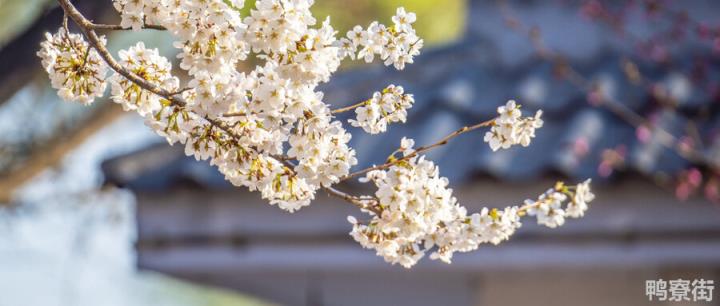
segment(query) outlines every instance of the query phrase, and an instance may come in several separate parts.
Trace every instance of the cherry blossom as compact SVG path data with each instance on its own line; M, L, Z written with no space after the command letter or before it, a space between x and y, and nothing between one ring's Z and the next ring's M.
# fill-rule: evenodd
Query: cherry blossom
M406 122L407 118L407 109L411 108L414 102L413 95L404 93L404 89L400 86L390 85L381 92L375 92L372 98L364 102L362 106L355 109L357 117L348 121L354 126L363 128L367 133L374 134L385 132L389 123Z
M111 99L128 111L135 111L145 119L146 125L173 145L181 145L186 155L205 161L216 167L231 184L259 193L269 203L289 212L294 212L311 204L319 192L324 191L356 206L370 217L368 221L348 218L353 228L350 235L364 247L372 249L390 263L411 267L429 252L430 258L450 262L454 253L474 250L484 243L497 244L508 239L521 225L521 216L534 215L539 223L552 227L563 225L565 218L581 217L594 197L587 181L575 187L559 184L535 200L501 209L485 208L469 214L454 196L449 181L423 153L446 143L453 137L481 128L491 127L485 138L493 150L517 145L528 146L542 124L540 111L533 117L522 117L519 106L513 100L498 109L498 117L486 122L462 128L435 144L416 148L414 140L405 138L384 164L351 172L358 162L355 150L350 145L351 135L335 117L337 113L354 110L357 116L348 123L372 134L385 132L389 124L406 122L408 109L414 105L414 98L400 86L390 85L367 100L349 107L333 110L317 86L329 81L345 57L371 62L378 56L385 65L401 70L419 54L423 43L412 28L416 15L399 7L389 27L375 21L366 28L357 25L343 37L338 37L328 18L317 20L311 11L313 0L258 0L246 16L241 15L244 0L169 1L163 0L114 0L113 5L122 18L118 28L137 31L147 28L168 30L173 36L178 60L177 68L188 78L183 86L174 73L171 61L141 42L119 52L116 59L105 47L104 38L98 38L92 23L74 9L69 0L58 0L68 16L82 29L83 34L69 34L62 28L54 35L48 34L38 54L55 87L63 99L88 103L104 94L108 66L116 72L107 80L111 85ZM353 195L335 189L336 184L364 174L362 181L374 185L375 193L368 195ZM237 66L251 55L257 59L257 65L241 71Z
M501 149L507 149L515 145L521 145L525 147L529 146L531 141L535 136L535 131L543 126L542 115L542 111L537 111L534 117L522 117L520 106L514 100L510 100L503 106L498 107L497 111L500 115L495 121L490 131L486 133L484 139L490 146L493 151Z
M139 42L135 45L127 50L120 51L119 55L121 65L141 78L159 86L172 90L176 90L179 85L179 80L175 77L171 75L171 65L169 61L160 55L157 49L147 49L143 42ZM145 90L138 85L116 73L110 79L111 88L113 101L122 105L123 109L128 110L136 110L139 114L144 115L148 114L160 108L162 97Z
M520 218L525 215L537 216L537 223L553 228L564 224L566 215L563 205L569 209L574 206L582 206L586 209L587 203L595 197L589 189L589 180L573 188L560 183L545 193L537 200L527 200L523 206L510 206L503 209L484 208L478 213L469 214L464 206L460 205L448 185L448 179L440 176L438 167L423 156L418 156L413 148L414 141L410 139L403 139L399 151L405 156L413 156L408 159L404 159L385 170L376 170L367 173L360 181L373 183L377 189L375 195L378 212L370 212L370 220L363 222L354 217L349 217L348 221L353 225L351 236L365 248L373 249L389 263L398 264L408 268L416 264L426 253L431 252L430 258L450 263L454 252L466 252L474 250L484 243L498 244L510 238L521 225ZM565 203L568 198L574 199L571 203Z
M56 34L46 33L46 40L42 42L40 51L36 54L41 58L44 68L50 77L52 87L58 90L59 97L67 101L76 101L86 104L92 103L96 97L103 97L106 87L105 77L107 73L107 65L100 58L96 50L92 49L81 35L68 33L64 28L60 28Z

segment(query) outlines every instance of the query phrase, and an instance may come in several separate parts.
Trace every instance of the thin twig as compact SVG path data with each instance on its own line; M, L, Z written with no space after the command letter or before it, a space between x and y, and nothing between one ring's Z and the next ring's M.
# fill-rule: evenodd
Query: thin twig
M337 114L353 110L359 107L363 106L367 104L369 100L365 100L365 101L360 102L349 106L337 109L331 111L332 114Z
M103 60L116 72L142 88L165 98L177 106L183 107L187 104L180 94L187 89L184 89L177 92L170 92L151 83L122 67L113 57L101 41L94 30L99 29L116 30L117 26L95 25L87 19L71 4L69 0L57 0L67 15L78 25L92 47L97 50ZM379 213L377 209L366 205L360 199L356 197L331 187L325 187L324 190L329 194L349 202L357 207ZM238 142L241 138L233 132L232 129L216 119L204 117L210 124L218 128L232 137ZM287 158L272 156L272 157L287 163Z
M483 127L488 127L495 124L495 119L491 119L471 126L466 126L461 128L446 136L437 142L429 145L418 147L414 152L395 160L387 162L384 164L367 168L351 173L342 178L341 181L342 181L376 170L384 170L400 162L408 160L418 155L433 149L447 144L452 139L463 134L470 132Z
M147 81L126 69L116 61L101 41L94 29L120 30L119 26L100 25L95 24L87 19L71 4L69 0L58 0L58 2L66 13L79 27L87 39L89 44L96 50L104 61L116 72L142 88L160 96L165 98L173 104L180 107L184 107L187 103L180 94L186 89L176 92L171 92ZM495 120L491 120L482 123L467 127L462 128L447 136L438 142L428 146L418 148L414 153L399 159L396 162L409 159L419 154L445 144L451 139L467 132L483 127L492 125ZM322 188L329 194L344 200L362 209L368 210L378 214L382 213L377 207L370 206L367 204L373 200L364 200L331 187ZM210 124L226 133L239 142L240 137L233 132L232 129L219 120L206 117L205 118ZM386 164L362 170L351 174L341 179L342 181L369 171L380 169L384 169L390 167L393 163ZM285 156L270 156L286 163L288 165L294 167ZM366 102L364 101L360 103L344 109L350 109L358 107Z
M66 15L70 17L79 27L87 39L89 44L94 48L108 65L116 72L142 88L167 99L173 103L183 106L187 104L182 97L149 82L123 67L115 60L96 33L93 29L94 24L82 15L69 0L58 0L58 2L63 9Z
M94 23L90 25L90 28L94 30L131 30L131 28L124 28L120 25L100 24L94 24ZM148 29L162 31L168 30L164 26L148 24L144 25L143 25L142 29Z
M100 55L103 60L116 72L142 88L162 97L166 99L176 106L183 107L188 104L180 94L189 89L185 88L176 92L171 92L147 81L126 69L116 61L101 41L93 29L95 25L87 19L71 4L69 0L57 0L67 15L78 25L90 44ZM224 131L232 136L239 141L239 137L233 133L230 129L220 122L214 119L206 118L210 124Z
M379 216L383 211L377 206L372 206L368 204L374 201L377 202L377 199L374 197L363 199L359 197L343 192L331 186L323 187L323 189L330 195L339 198L361 209L370 211L374 213ZM296 165L291 162L287 159L281 159L285 166L291 169L295 168Z
M346 193L336 189L332 187L324 187L324 190L330 195L344 200L352 204L361 209L367 210L372 212L378 216L382 215L382 210L377 206L368 205L368 202L372 202L372 200L364 200L364 201L357 197Z
M247 113L245 112L232 112L230 113L226 113L221 116L225 117L243 117L247 116Z
M174 95L180 95L185 92L193 89L189 87L185 87L172 93Z
M65 14L63 14L62 24L62 28L65 30L65 34L68 35L69 35L70 31L69 32L68 21L68 16L66 12Z

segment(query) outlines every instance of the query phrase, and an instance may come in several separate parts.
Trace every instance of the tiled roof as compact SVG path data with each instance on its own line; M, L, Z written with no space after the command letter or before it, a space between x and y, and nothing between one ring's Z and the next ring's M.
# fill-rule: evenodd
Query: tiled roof
M444 174L455 179L463 179L479 172L507 180L523 180L554 172L575 178L597 177L597 167L604 149L626 144L629 150L628 168L644 173L666 172L673 173L686 167L687 163L674 152L661 146L659 138L640 143L635 136L635 128L605 109L588 104L585 94L565 81L554 77L550 63L534 61L510 70L481 60L466 60L478 42L464 41L458 45L428 54L406 71L399 73L376 70L358 71L343 75L327 87L326 101L345 101L393 82L404 86L416 95L416 105L411 111L407 125L393 125L387 135L380 137L354 132L354 144L362 165L383 162L386 152L392 152L402 136L414 137L419 144L430 143L465 125L483 121L493 117L497 106L512 98L518 99L525 107L525 111L543 110L546 124L538 133L537 138L529 148L520 147L493 153L482 140L483 133L467 134L428 155L439 163ZM625 77L620 69L621 55L608 54L599 57L591 64L582 66L582 71L592 78L605 82L610 94L635 111L641 113L655 112L655 106L645 90L623 81ZM688 119L682 113L694 113L709 106L715 100L704 92L691 89L681 104L682 112L658 111L657 124L668 132L679 135ZM711 115L701 126L704 131L720 128L720 115L715 106L709 107ZM656 71L651 77L668 82L683 82L672 79L682 77L671 71ZM579 139L586 144L587 155L574 154L573 146ZM717 81L720 75L711 76Z
M625 169L643 174L663 173L674 174L687 167L688 163L676 153L663 147L661 133L644 142L637 141L635 128L605 109L588 104L585 93L554 74L552 64L538 59L524 49L517 52L517 57L511 61L497 55L498 50L508 50L507 44L517 45L516 38L510 30L482 31L471 25L468 35L456 44L428 51L402 72L379 66L339 73L330 84L322 86L327 101L337 107L353 104L390 84L401 85L415 95L416 105L410 110L408 123L391 125L387 134L372 136L350 127L353 136L352 145L356 149L360 167L382 162L398 145L402 136L414 138L418 144L431 143L465 125L487 120L494 117L495 109L509 99L518 99L526 112L543 109L546 124L538 133L532 145L493 153L482 140L484 132L477 132L461 136L445 146L430 152L427 156L440 165L442 174L457 182L485 175L508 181L528 180L547 175L560 175L575 179L591 177L602 180L597 170L603 150L625 144L628 150ZM680 137L689 118L699 113L708 114L703 121L697 121L702 132L720 131L720 103L705 90L697 90L683 73L691 70L697 57L711 58L707 79L711 84L720 82L720 60L708 56L708 47L691 42L677 48L672 66L664 66L640 60L636 62L645 77L665 85L679 104L679 112L662 111L645 89L627 82L620 65L628 50L614 43L579 46L569 54L570 64L586 77L599 82L608 94L636 112L653 115L658 126ZM210 166L184 157L179 148L158 150L174 152L173 159L164 158L163 166L146 168L144 175L121 177L123 157L105 164L108 180L140 188L159 188L179 178L212 185L225 184L220 174ZM483 4L475 4L472 25L485 23L487 18L498 18L483 10ZM564 8L549 6L560 13L535 12L538 18L559 18ZM720 142L706 148L713 158L720 159ZM574 148L579 139L583 144L585 154L579 156ZM523 7L525 14L539 8ZM552 38L563 33L544 33ZM345 121L350 114L343 114L339 118ZM531 48L528 43L515 48ZM585 28L595 35L592 28Z

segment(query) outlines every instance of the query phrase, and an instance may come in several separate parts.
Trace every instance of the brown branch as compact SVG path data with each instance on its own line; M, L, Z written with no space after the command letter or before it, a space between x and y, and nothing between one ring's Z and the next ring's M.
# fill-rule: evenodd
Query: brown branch
M244 117L248 115L247 113L243 112L231 112L233 113L228 113L221 115L224 117Z
M347 193L341 191L330 186L322 187L329 195L344 200L349 203L361 209L367 210L373 212L379 216L382 212L380 208L376 206L371 206L367 204L376 198L372 197L364 200L359 197L351 195ZM279 159L285 166L292 169L296 166L286 158ZM272 157L278 159L278 157Z
M324 190L330 195L339 198L348 202L352 204L361 209L367 210L372 212L378 216L382 215L382 209L378 206L367 205L369 204L366 202L373 202L372 200L368 200L364 201L359 198L346 193L336 189L332 187L324 187Z
M126 69L116 61L102 42L94 30L95 25L81 14L69 0L57 0L60 5L68 16L77 24L90 44L99 54L108 65L116 72L142 88L167 99L173 103L182 106L187 105L182 97L158 86L142 78L130 71Z
M58 0L58 2L66 13L79 27L90 44L100 55L103 60L116 72L140 87L166 99L176 106L183 107L188 104L181 95L187 88L174 92L169 91L149 82L123 67L113 57L101 41L93 29L98 25L94 24L87 19L71 4L69 0ZM234 134L231 129L215 119L205 118L212 125L224 131L232 136L237 140L239 140L238 136Z
M180 95L188 91L193 89L189 87L185 87L183 88L178 90L172 93L174 95Z
M478 129L484 127L489 127L495 124L495 119L491 119L471 126L466 126L461 128L446 136L437 142L429 145L419 147L413 152L401 158L388 162L384 164L363 169L349 174L342 178L341 181L342 181L376 170L384 170L400 162L408 160L423 153L447 144L452 139L461 135Z
M57 0L67 15L77 24L92 47L97 50L103 60L116 72L142 88L167 99L176 106L184 107L187 103L180 95L185 89L175 92L171 92L153 84L122 67L113 57L103 44L94 29L102 29L115 30L117 26L98 25L93 23L87 19L71 4L69 0ZM331 195L347 201L360 208L378 212L365 204L359 198L330 187L323 188ZM231 129L220 121L215 119L204 117L210 124L223 131L232 137L237 141L241 139ZM287 163L287 158L280 156L270 156Z
M356 109L357 108L363 106L367 104L369 100L365 100L365 101L360 102L349 106L337 109L331 111L332 114L337 114L345 112Z
M120 25L98 24L91 24L90 27L93 30L132 30L129 28L124 28ZM163 26L157 25L151 25L145 24L147 25L143 25L142 29L148 29L162 31L166 30L168 29Z

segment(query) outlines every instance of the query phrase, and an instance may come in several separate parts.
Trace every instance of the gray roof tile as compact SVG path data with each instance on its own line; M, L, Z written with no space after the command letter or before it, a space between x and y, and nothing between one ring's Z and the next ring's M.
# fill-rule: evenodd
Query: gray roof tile
M445 147L427 154L441 166L441 173L454 181L467 180L479 175L486 175L508 181L528 180L549 174L581 179L588 177L599 179L597 169L603 150L625 144L628 150L627 169L644 174L660 172L675 173L688 166L688 162L660 144L664 140L656 135L644 143L637 140L634 128L605 109L590 105L583 91L554 75L552 65L518 51L518 59L509 62L500 60L493 54L498 46L512 46L508 33L493 33L471 27L469 36L455 44L427 51L402 72L377 65L338 74L331 83L321 86L327 101L338 107L354 104L390 84L401 85L415 95L416 103L409 113L408 123L391 125L387 133L375 137L349 126L361 167L382 163L397 146L402 136L415 138L418 144L431 143L461 126L486 120L494 116L496 107L513 98L519 99L527 113L543 108L546 126L538 131L536 139L528 149L520 147L494 153L483 142L483 132L460 136ZM691 43L678 48L672 65L660 65L636 59L636 63L646 78L665 84L679 101L679 113L663 111L644 88L627 82L620 66L628 49L606 41L593 43L596 31L587 29L594 34L585 38L592 46L562 44L563 48L578 48L570 54L571 64L584 75L603 84L607 93L634 111L647 115L676 137L680 136L688 119L698 114L704 114L701 120L694 119L703 132L720 134L720 105L717 92L692 86L678 71L692 71L697 57L707 58L708 47ZM106 172L109 180L139 188L164 188L184 177L205 185L225 184L216 169L183 156L179 146L169 162L157 169L151 168L133 179L116 175L123 163L142 156L127 156L106 163ZM720 61L711 57L710 68L704 73L710 84L720 82ZM720 144L716 143L708 149L720 157ZM557 12L541 12L536 17L555 16ZM341 114L338 119L346 121L351 114ZM481 8L485 4L474 4Z

